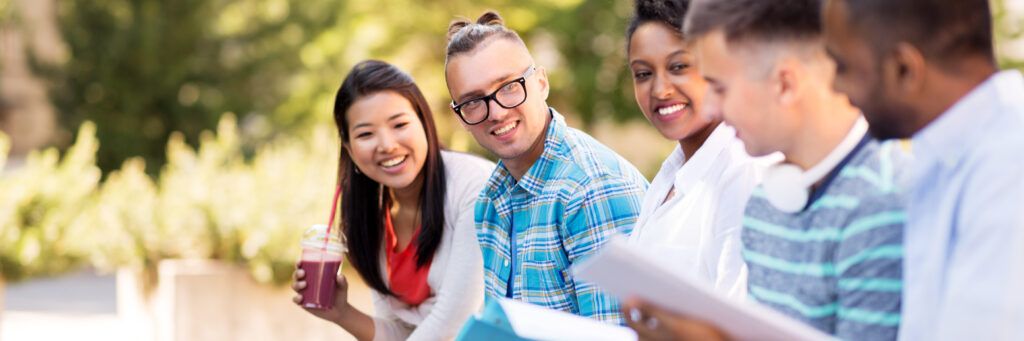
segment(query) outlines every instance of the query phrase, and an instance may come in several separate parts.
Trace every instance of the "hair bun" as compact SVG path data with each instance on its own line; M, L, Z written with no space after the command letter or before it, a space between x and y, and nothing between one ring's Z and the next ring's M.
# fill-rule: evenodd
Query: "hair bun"
M501 16L497 12L493 11L487 11L478 18L476 22L478 24L491 26L492 25L504 26L504 22Z
M450 42L453 36L465 27L471 25L471 23L468 19L462 18L457 18L450 23L448 29L447 33L446 38Z

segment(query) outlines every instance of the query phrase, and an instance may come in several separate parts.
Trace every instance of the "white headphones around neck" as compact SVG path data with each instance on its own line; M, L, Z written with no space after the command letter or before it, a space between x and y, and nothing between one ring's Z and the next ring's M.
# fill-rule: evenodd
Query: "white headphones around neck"
M778 210L788 213L795 213L804 209L810 196L812 186L828 174L857 146L867 132L868 125L864 118L860 117L844 139L821 161L806 172L796 165L781 162L771 166L766 170L762 184L767 200Z

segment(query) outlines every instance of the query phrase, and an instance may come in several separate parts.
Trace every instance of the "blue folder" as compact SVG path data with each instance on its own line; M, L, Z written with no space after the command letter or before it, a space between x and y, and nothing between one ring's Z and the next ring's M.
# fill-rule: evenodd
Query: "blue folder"
M530 340L517 335L509 322L505 312L498 300L489 299L481 313L471 316L463 326L456 339L456 340L461 341L465 340L470 341L482 340L495 341L509 341Z

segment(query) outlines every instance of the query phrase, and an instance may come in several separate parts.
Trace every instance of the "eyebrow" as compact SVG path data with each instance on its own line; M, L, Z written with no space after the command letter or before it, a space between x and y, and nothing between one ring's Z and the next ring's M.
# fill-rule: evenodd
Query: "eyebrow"
M643 60L635 60L630 62L630 66L637 65L635 64L640 64L643 66L650 66L650 63L647 62Z
M482 90L475 90L470 92L463 95L456 99L456 103L461 103L468 99L484 96L487 94ZM489 84L493 86L495 84L500 84L507 81L517 74L513 71L512 73L508 73L499 77L494 78Z
M405 112L400 112L392 115L387 119L387 121L391 121L398 118L409 114ZM371 126L370 122L369 124L364 122L356 125L351 128L351 130L354 130L362 127Z

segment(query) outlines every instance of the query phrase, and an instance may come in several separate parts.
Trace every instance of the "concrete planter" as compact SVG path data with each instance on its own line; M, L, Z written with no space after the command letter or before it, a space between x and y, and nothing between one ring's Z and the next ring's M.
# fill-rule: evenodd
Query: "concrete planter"
M258 284L240 267L213 260L164 260L159 265L158 286L149 294L144 294L139 274L127 270L118 272L118 310L123 322L133 329L132 339L163 341L286 340L325 340L352 339L343 329L331 323L318 319L292 303L293 292L287 288L272 288Z
M141 271L121 267L116 274L116 288L117 310L118 316L124 328L125 335L130 339L151 341L156 340L155 307L158 300L153 292L145 290L142 279L144 275Z

